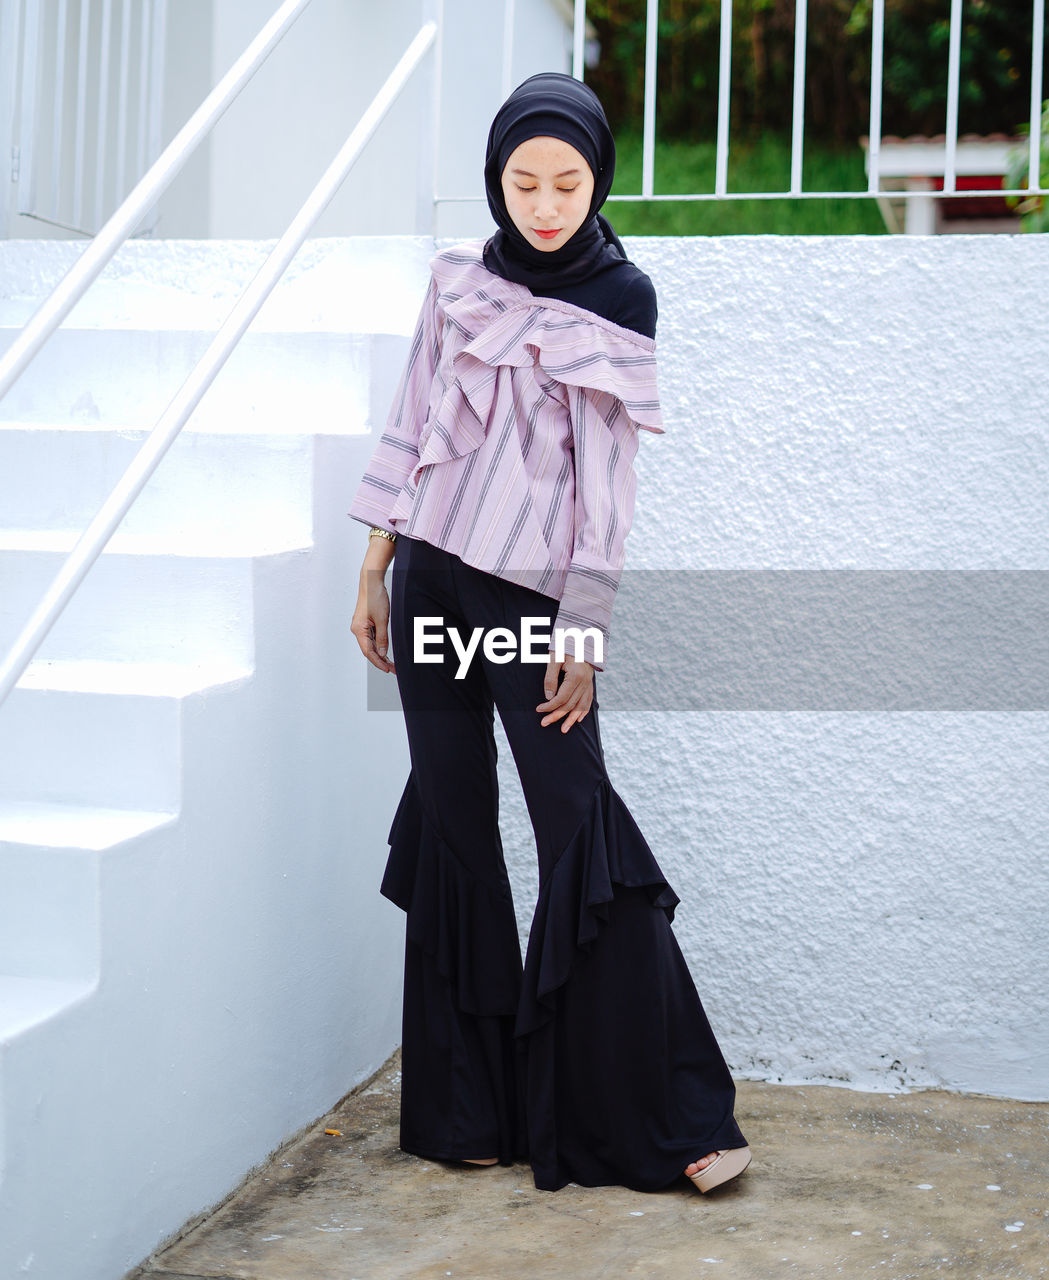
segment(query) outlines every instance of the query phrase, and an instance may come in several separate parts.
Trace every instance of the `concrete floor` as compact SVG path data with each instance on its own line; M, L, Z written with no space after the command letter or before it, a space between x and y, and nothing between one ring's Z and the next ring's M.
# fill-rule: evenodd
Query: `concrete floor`
M870 1094L840 1088L739 1082L737 1113L755 1156L747 1172L721 1189L702 1197L687 1181L660 1193L642 1194L615 1187L536 1192L528 1167L475 1169L425 1162L397 1148L398 1071L395 1057L382 1072L276 1157L217 1211L137 1270L127 1280L373 1280L447 1277L510 1280L588 1280L592 1277L710 1277L716 1280L784 1280L797 1277L879 1277L883 1280L958 1274L972 1279L1049 1277L1049 1105L944 1093Z

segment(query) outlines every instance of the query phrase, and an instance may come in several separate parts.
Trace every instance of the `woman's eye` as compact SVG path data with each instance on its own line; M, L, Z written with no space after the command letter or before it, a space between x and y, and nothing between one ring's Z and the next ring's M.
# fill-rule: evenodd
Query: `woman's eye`
M514 183L516 189L523 194L530 194L536 192L538 188L535 185L531 186L524 186L519 183ZM557 187L556 189L559 194L572 194L578 187L578 183L574 186L570 187Z

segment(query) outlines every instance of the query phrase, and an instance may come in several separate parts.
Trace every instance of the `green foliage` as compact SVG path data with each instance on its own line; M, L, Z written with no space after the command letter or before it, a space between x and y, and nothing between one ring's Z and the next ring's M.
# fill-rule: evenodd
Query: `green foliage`
M885 234L886 229L875 202L866 199L812 200L688 201L651 203L616 201L606 205L605 212L620 234L635 235L815 234ZM733 145L730 153L729 190L781 190L790 184L790 138L770 133L760 138ZM715 167L715 145L708 142L659 141L656 146L655 167L656 191L662 194L713 191ZM866 178L860 149L813 143L806 151L802 184L813 190L866 190ZM642 147L639 136L628 134L617 138L617 170L613 194L627 194L641 190Z
M1049 232L1049 198L1034 194L1026 197L1007 197L1007 203L1021 214L1021 231ZM1005 180L1008 187L1017 189L1031 187L1029 167L1029 142L1012 150ZM1043 104L1040 133L1039 182L1033 185L1049 186L1049 100ZM1025 124L1018 132L1025 133L1030 137L1030 126Z
M1030 95L1031 32L1032 0L965 0L963 9L959 88L959 132L1010 132L1015 121L1024 118ZM885 0L883 133L905 135L913 133L936 134L945 130L951 0ZM871 0L857 0L848 30L862 41L856 55L862 55L869 84Z
M965 0L959 104L960 130L981 133L1007 131L1026 114L1030 80L1031 0ZM871 0L809 0L806 93L806 136L852 143L869 129ZM883 133L941 133L945 126L950 0L886 0ZM657 68L657 110L661 137L697 140L713 137L717 115L720 0L661 0ZM733 135L754 135L769 127L782 128L791 118L794 52L794 0L736 0L733 6L731 124ZM646 0L589 0L587 11L598 32L602 59L586 76L604 102L615 129L639 131L642 114Z
M657 113L662 136L694 139L713 135L717 115L719 72L720 0L661 0L657 65ZM735 0L733 14L731 101L733 129L754 132L789 119L793 92L794 0ZM846 31L855 0L810 0L808 22L808 61L817 71L807 88L806 116L815 133L842 141L855 135L848 122L865 110L865 87L850 68L851 42ZM587 13L599 32L602 59L586 76L604 102L614 128L638 128L642 115L646 0L588 0Z

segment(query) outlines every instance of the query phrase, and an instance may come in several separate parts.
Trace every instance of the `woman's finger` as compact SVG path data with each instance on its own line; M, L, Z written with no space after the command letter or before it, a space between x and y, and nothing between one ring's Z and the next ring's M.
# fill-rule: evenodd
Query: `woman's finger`
M388 620L389 614L388 597L384 609L381 595L385 595L385 588L381 588L381 594L366 588L362 585L357 606L352 619L350 629L366 659L384 673L395 673L395 665L387 659L388 647Z
M537 710L548 710L561 709L561 713L576 693L578 686L578 680L566 674L555 694L537 707Z
M564 685L558 693L557 697L548 704L543 704L549 708L542 720L543 725L562 717L570 711L576 704L579 696L570 696L567 692Z
M562 727L563 732L583 718L587 713L592 702L593 691L591 670L584 664L579 668L568 672L555 697L536 709L546 712L541 721L542 727L568 716L569 718Z
M385 658L389 648L388 633L388 625L390 613L390 603L384 580L378 572L372 571L368 576L367 589L367 610L369 621L372 625L376 649L381 657Z
M375 649L382 658L386 659L389 647L388 632L388 616L373 616L374 620L373 633Z
M544 690L548 700L536 706L536 710L546 710L562 706L580 687L592 689L592 679L593 669L587 662L570 660L560 663L553 657L548 664L544 680ZM564 678L558 687L558 675L562 667L566 670Z
M558 684L560 672L564 664L552 655L548 662L544 677L544 693L548 703L553 699L558 691ZM539 707L545 707L547 703L542 703Z
M561 728L561 733L567 733L572 726L585 718L586 712L575 709L565 721Z
M369 662L385 673L395 673L394 663L380 653L375 640L375 632L369 627L363 635L357 632L355 634L362 652Z
M576 723L584 719L589 710L590 700L582 700L551 714L543 719L541 723L543 727L552 722L563 717L567 717L561 727L561 732L566 732Z

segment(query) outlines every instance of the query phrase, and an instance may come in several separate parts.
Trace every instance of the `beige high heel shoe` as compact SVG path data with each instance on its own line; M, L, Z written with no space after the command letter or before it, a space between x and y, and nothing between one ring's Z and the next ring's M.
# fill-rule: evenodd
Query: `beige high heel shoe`
M700 1191L705 1193L739 1175L746 1169L751 1161L752 1154L749 1147L721 1150L715 1159L696 1174L687 1175Z

